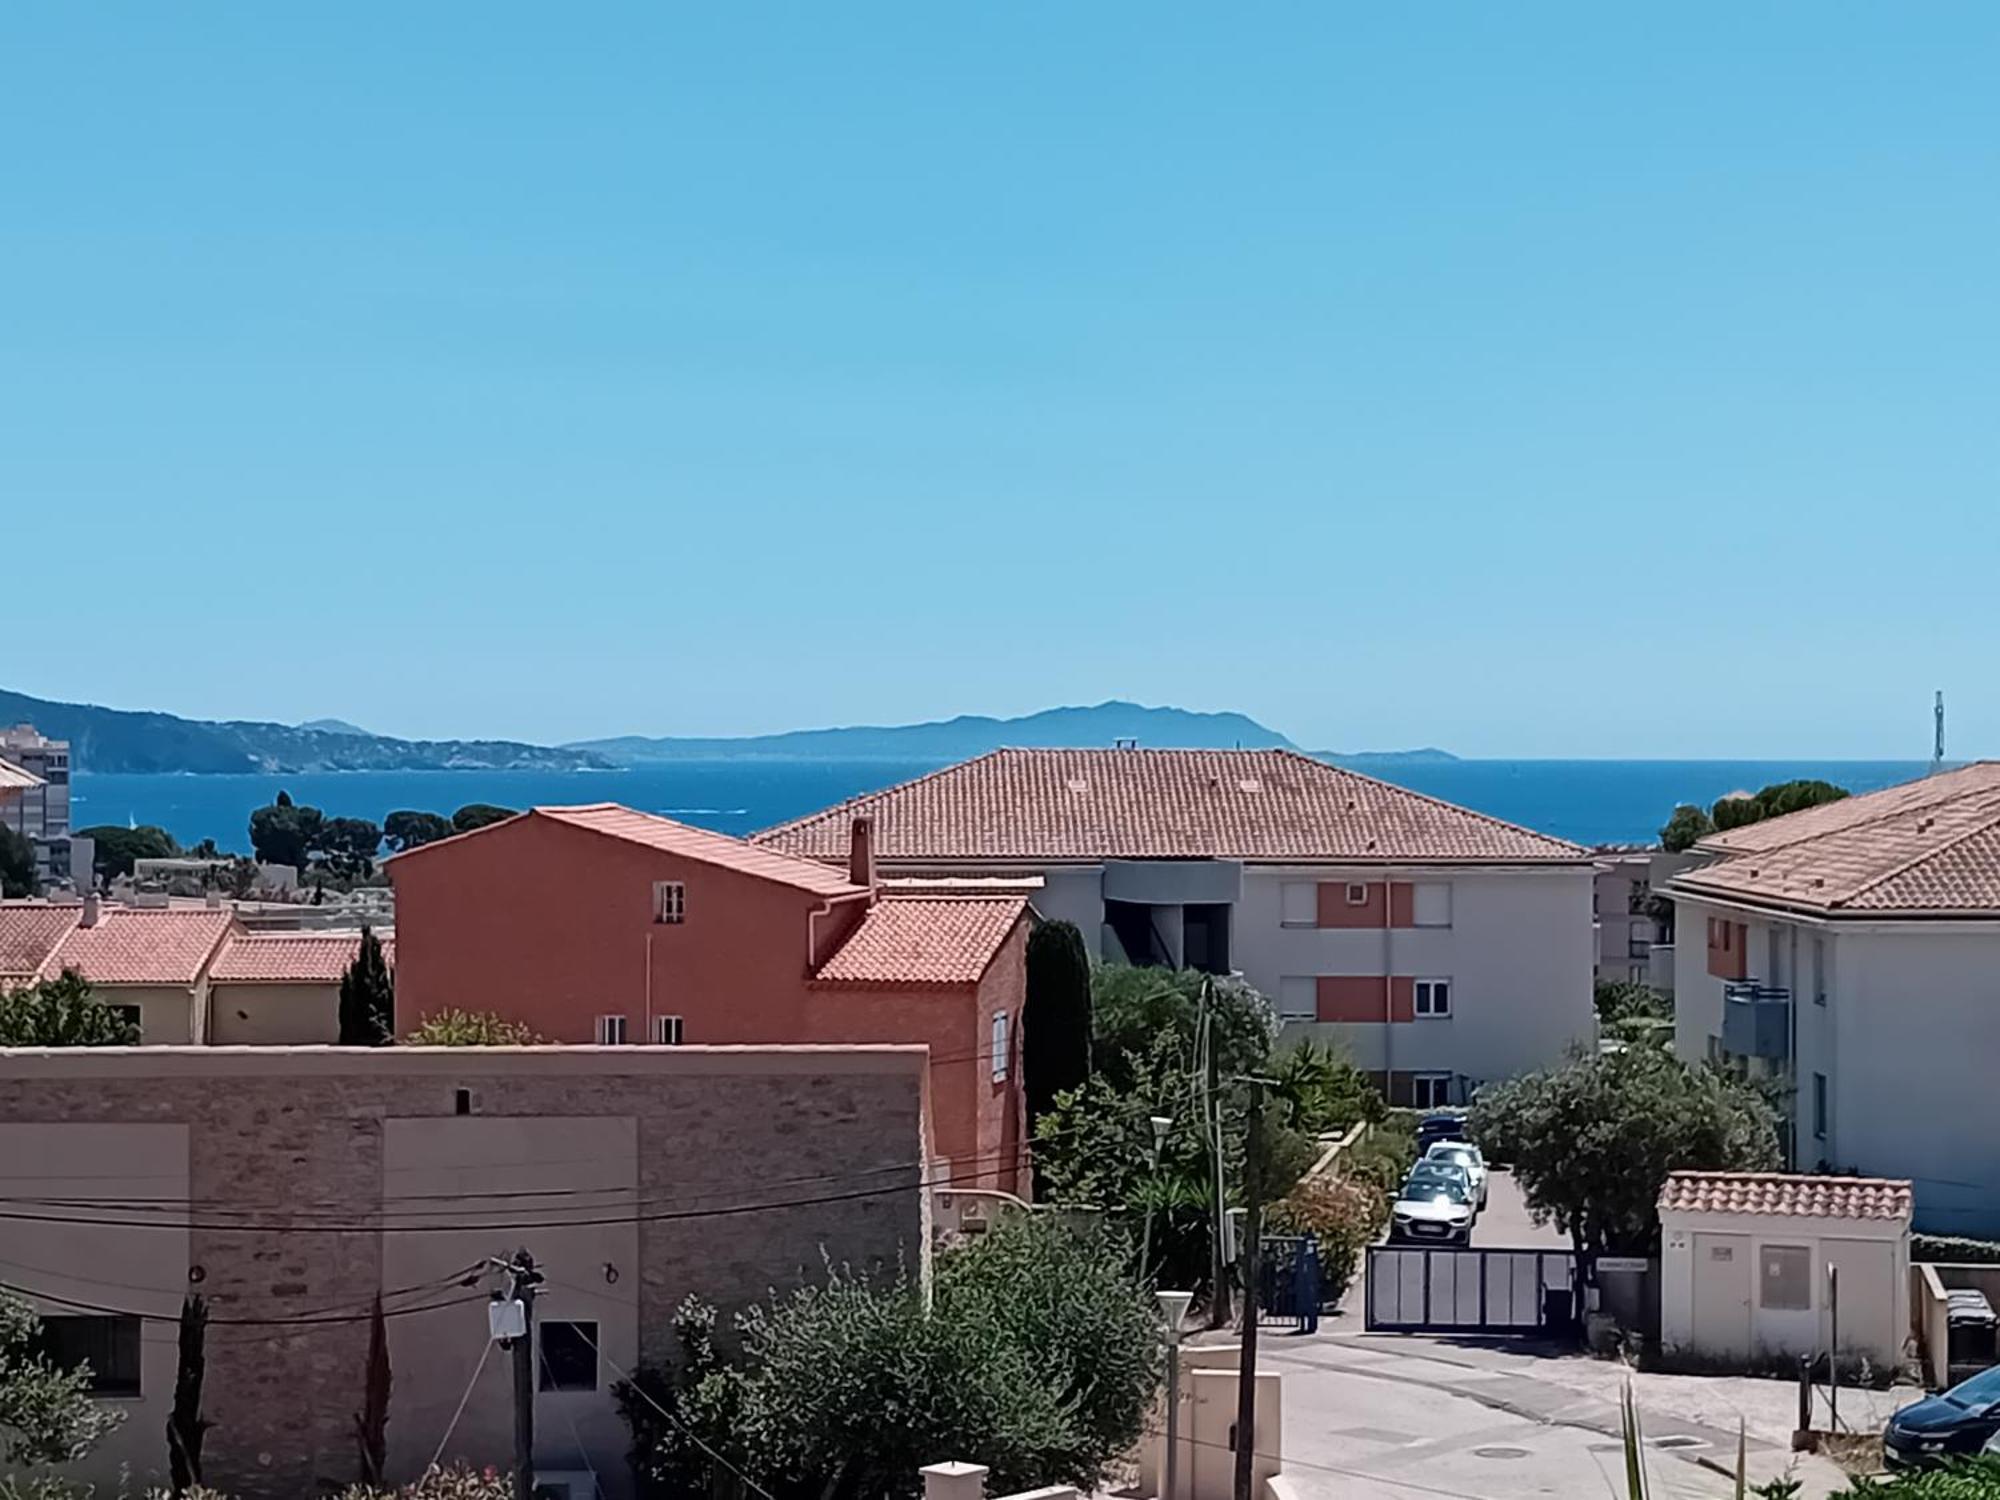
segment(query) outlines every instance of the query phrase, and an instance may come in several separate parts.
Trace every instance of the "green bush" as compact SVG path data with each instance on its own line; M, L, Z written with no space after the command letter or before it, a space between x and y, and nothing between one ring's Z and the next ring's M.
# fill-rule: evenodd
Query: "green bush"
M1862 1477L1840 1495L1880 1500L2000 1500L2000 1458L1979 1457L1933 1470L1919 1471L1880 1478Z
M1912 1233L1909 1253L1911 1261L1943 1264L2000 1264L2000 1241L1916 1233Z
M1271 1206L1266 1215L1267 1228L1279 1234L1311 1234L1317 1242L1320 1257L1323 1307L1336 1307L1351 1284L1363 1250L1377 1237L1390 1212L1390 1197L1372 1182L1350 1177L1325 1176L1298 1183L1286 1197Z
M677 1372L642 1371L616 1393L634 1437L633 1466L648 1499L706 1492L717 1477L688 1429L778 1500L860 1500L916 1494L919 1467L948 1456L989 1466L993 1490L1013 1491L1060 1483L1095 1489L1140 1435L1163 1368L1161 1326L1151 1297L1125 1275L1127 1251L1098 1230L1039 1213L1008 1221L939 1260L928 1307L922 1287L905 1275L884 1286L830 1268L826 1282L751 1310L738 1320L742 1358L725 1363L711 1340L712 1314L686 1307L678 1325L684 1355Z

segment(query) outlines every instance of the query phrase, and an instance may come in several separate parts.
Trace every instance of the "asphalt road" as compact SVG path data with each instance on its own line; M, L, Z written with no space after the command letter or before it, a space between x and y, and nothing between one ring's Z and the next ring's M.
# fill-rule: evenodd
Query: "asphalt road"
M1519 1190L1509 1173L1495 1168L1490 1177L1487 1204L1473 1229L1472 1244L1477 1247L1569 1249L1569 1240L1551 1225L1537 1226L1531 1218Z

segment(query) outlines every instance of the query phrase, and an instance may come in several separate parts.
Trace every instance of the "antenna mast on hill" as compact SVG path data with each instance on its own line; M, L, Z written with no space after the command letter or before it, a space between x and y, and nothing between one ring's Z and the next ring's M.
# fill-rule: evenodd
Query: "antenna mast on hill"
M1945 714L1944 695L1941 689L1935 695L1934 717L1935 726L1934 753L1930 773L1935 774L1943 768L1945 749Z

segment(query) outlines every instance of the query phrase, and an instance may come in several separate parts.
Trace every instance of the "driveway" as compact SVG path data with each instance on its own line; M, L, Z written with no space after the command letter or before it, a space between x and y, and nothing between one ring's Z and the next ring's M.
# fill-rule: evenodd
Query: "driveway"
M1473 1232L1472 1243L1478 1247L1570 1249L1568 1238L1550 1225L1537 1226L1532 1220L1519 1189L1510 1172L1496 1168L1490 1172L1487 1205L1480 1215Z

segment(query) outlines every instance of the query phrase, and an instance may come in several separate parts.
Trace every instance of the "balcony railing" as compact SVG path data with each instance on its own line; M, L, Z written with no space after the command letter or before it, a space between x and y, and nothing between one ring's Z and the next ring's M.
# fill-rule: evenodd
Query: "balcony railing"
M1751 981L1725 983L1722 1045L1737 1056L1784 1060L1789 1054L1791 991Z

